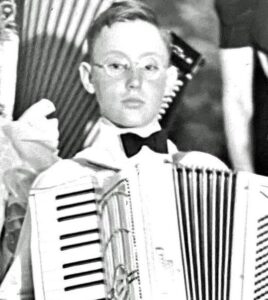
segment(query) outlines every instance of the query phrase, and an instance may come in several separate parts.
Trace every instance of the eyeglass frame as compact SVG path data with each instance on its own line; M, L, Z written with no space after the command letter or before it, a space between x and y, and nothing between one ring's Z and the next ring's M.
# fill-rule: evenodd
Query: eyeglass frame
M119 65L125 66L122 72L120 74L116 75L112 75L110 72L108 68L108 63L102 63L92 62L92 66L95 66L99 68L104 69L105 73L112 78L116 79L123 78L126 74L127 71L133 70L134 66L137 68L141 69L144 67L138 67L138 66L140 63L140 61L134 62L129 61L128 57L127 59L129 63L130 64L124 63L125 64L116 63ZM159 73L157 73L155 78L148 78L143 72L143 77L144 77L148 80L153 80L151 81L158 79L162 71L168 68L169 66L168 64L162 65L161 63L158 67Z

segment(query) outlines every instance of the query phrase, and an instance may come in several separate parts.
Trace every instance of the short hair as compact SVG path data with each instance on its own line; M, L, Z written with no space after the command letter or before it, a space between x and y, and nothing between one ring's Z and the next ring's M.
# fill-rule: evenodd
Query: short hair
M140 20L147 22L155 26L159 29L161 35L167 47L168 52L171 53L171 42L169 34L161 28L160 24L156 15L152 8L143 2L138 0L121 0L113 3L108 9L103 12L95 19L93 23L90 27L87 36L88 49L87 58L89 62L91 61L95 43L97 38L101 31L105 26L111 27L114 23L121 22Z

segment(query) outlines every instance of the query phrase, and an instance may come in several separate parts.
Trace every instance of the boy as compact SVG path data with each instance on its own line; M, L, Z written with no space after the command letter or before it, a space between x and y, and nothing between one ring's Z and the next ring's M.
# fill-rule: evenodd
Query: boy
M144 160L158 158L169 159L171 154L178 152L175 146L167 139L158 122L158 115L168 80L174 75L169 62L170 51L169 46L169 39L159 27L157 19L151 9L143 3L138 1L121 1L116 2L96 19L88 35L89 47L89 57L87 62L83 62L80 67L81 80L86 90L90 93L95 93L100 109L101 115L98 136L90 147L77 154L73 160L62 160L40 176L35 183L35 187L44 188L72 181L86 175L94 175L101 185L105 179L124 167ZM21 240L21 249L6 279L8 288L8 282L15 281L16 263L20 266L22 272L21 279L21 287L17 286L19 299L32 299L32 292L29 245L29 219L26 218ZM223 163L210 155L193 153L182 158L182 163L187 163L188 159L192 164L206 164L206 160L210 160L214 166L225 167Z

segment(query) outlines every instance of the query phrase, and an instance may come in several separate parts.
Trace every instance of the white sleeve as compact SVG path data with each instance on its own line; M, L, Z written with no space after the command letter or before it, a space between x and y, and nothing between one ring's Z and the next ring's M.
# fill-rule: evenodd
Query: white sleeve
M228 149L234 168L238 170L250 171L253 172L252 149L252 141L251 124L253 112L252 90L253 86L253 49L250 47L242 47L244 48L220 49L220 56L222 72L223 88L223 103L224 123Z

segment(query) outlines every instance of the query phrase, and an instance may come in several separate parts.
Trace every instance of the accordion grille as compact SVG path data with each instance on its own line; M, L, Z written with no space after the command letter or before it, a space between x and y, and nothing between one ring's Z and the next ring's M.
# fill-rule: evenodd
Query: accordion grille
M178 212L180 223L180 230L187 298L195 300L208 299L230 299L228 294L230 283L231 257L232 237L234 206L234 181L237 179L233 173L207 170L199 169L201 170L182 168L177 169L178 183Z

